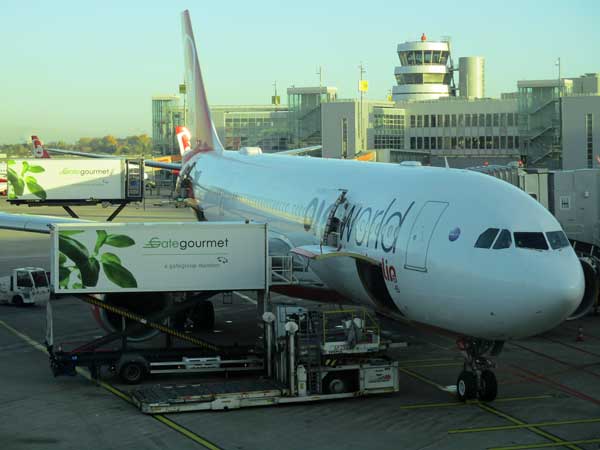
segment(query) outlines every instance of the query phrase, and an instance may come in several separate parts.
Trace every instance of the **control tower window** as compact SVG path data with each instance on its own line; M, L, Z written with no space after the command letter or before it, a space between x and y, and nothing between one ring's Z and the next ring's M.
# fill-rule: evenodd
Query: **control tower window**
M570 246L569 242L563 231L556 231L552 232L547 232L546 235L552 249L558 249Z
M432 63L435 64L440 64L441 55L441 51L433 51Z
M493 249L503 249L511 247L512 241L511 234L508 230L504 229L500 233L498 238L494 244Z
M440 64L445 65L446 65L448 57L448 52L444 51L441 54L440 60Z
M421 51L416 51L415 54L415 64L418 65L422 65L423 63L423 52Z
M424 63L427 64L431 64L432 62L432 51L425 51L424 54Z
M497 228L489 228L480 235L475 244L475 248L482 248L489 249L497 235L500 229Z
M539 232L515 232L514 236L516 247L540 250L548 250L548 245L545 238L543 233Z
M408 65L414 65L415 63L415 61L414 52L407 52L407 61Z

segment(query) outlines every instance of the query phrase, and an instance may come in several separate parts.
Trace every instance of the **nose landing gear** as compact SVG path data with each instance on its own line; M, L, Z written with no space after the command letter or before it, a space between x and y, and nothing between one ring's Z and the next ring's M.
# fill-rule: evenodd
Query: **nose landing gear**
M502 349L504 341L492 341L470 338L462 338L457 341L458 346L465 359L464 368L458 377L456 387L458 398L462 401L479 398L478 399L484 401L493 401L497 395L498 386L495 374L492 370L496 364L485 355L495 356L499 354Z

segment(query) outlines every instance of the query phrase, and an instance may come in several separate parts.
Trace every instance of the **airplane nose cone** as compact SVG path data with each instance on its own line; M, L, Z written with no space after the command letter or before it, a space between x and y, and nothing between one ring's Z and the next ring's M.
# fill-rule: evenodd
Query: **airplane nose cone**
M567 319L577 308L581 302L585 291L585 282L583 272L577 258L573 255L573 261L567 264L555 265L552 269L548 268L542 277L532 284L530 294L537 299L531 304L536 306L529 310L531 315L532 323L537 324L531 328L531 334L538 334L553 328Z

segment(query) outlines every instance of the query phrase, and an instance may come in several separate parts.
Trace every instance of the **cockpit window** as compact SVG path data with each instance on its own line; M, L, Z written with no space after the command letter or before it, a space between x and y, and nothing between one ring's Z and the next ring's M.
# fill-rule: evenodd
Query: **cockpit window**
M500 232L500 233L498 238L494 244L493 249L503 249L511 247L512 241L511 234L508 230L504 229Z
M552 249L558 249L570 246L569 242L563 231L555 231L551 232L547 232L546 235Z
M548 250L548 245L543 233L539 232L515 232L514 236L516 247L540 250Z
M475 248L484 248L489 249L497 235L500 229L497 228L489 228L480 235L475 244Z

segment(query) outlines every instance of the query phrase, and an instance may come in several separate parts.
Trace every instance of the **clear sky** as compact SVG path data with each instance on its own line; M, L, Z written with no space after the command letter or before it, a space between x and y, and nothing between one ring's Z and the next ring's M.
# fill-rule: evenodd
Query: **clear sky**
M284 100L287 86L318 85L317 66L323 66L323 83L337 87L340 98L357 97L358 64L363 61L370 86L367 98L383 99L394 84L394 67L399 64L396 53L397 43L418 39L423 31L431 40L450 35L455 62L459 56L483 56L486 60L486 95L493 96L516 89L516 80L557 77L556 58L561 56L563 76L578 76L587 72L600 72L597 46L600 41L600 3L595 0L571 0L567 2L521 0L401 1L364 0L238 1L201 0L137 1L124 0L80 1L1 0L0 13L0 143L23 142L34 130L47 141L60 139L71 141L81 136L151 134L151 95L175 93L183 74L179 12L190 9L210 104L268 104L275 79Z

